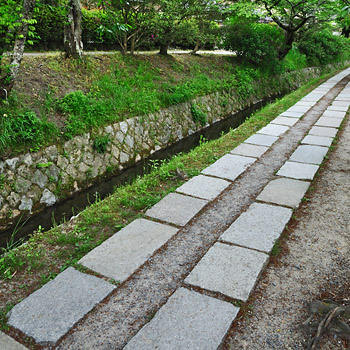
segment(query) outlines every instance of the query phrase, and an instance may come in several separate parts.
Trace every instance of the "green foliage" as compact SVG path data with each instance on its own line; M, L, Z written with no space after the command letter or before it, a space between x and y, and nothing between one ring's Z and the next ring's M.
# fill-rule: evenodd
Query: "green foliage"
M235 22L227 25L224 38L224 47L237 53L237 56L250 62L251 63L275 72L279 67L278 58L278 52L283 40L283 34L281 30L274 25L255 23L245 23Z
M197 104L192 104L191 107L191 111L192 117L194 122L200 122L200 123L203 127L207 122L207 114L202 110L201 106L195 105Z
M108 145L111 141L108 135L104 135L102 136L97 136L94 141L93 148L99 153L105 153Z
M26 112L20 114L15 117L4 114L2 118L0 118L0 128L2 131L0 134L0 151L2 151L6 148L25 144L35 149L46 144L56 136L58 132L54 124L39 119L34 112Z
M282 61L284 71L290 71L299 70L307 67L307 60L306 55L301 53L297 48L292 48L294 49L290 50L284 59L283 63Z
M322 65L342 60L348 58L350 53L349 48L350 41L342 36L338 36L334 35L329 29L324 29L320 31L306 32L301 40L298 44L298 48L300 52L306 55L307 60L309 64L314 65Z

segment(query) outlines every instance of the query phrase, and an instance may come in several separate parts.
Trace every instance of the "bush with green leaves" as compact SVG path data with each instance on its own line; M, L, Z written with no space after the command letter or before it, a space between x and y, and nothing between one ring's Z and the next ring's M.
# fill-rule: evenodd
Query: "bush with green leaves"
M226 25L223 44L224 48L236 52L238 57L260 67L274 71L279 68L278 55L279 49L283 42L283 33L276 25L269 24L242 22L234 22Z
M342 36L334 35L331 30L327 29L322 29L324 30L310 32L310 31L304 33L297 45L300 52L306 55L307 60L310 65L322 65L339 61L343 60L348 58L350 53L350 41Z

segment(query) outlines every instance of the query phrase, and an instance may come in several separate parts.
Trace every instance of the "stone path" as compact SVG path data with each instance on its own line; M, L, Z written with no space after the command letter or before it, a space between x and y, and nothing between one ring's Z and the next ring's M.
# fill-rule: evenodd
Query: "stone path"
M228 154L224 156L166 197L146 212L146 218L136 220L82 258L80 264L99 276L94 276L69 268L43 287L15 306L9 314L8 323L39 343L59 349L212 349L219 346L240 308L236 306L247 300L267 262L272 248L292 216L293 209L298 207L319 167L324 159L350 104L350 85L345 85L344 80L350 73L348 69L324 83ZM0 333L0 349L19 349L24 348ZM118 287L99 277L103 276L121 282Z

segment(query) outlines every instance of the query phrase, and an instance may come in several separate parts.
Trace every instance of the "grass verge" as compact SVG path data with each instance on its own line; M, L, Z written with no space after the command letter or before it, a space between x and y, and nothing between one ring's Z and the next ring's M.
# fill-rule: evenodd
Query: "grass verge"
M117 188L114 193L104 200L97 201L71 221L55 227L44 233L39 230L33 234L27 243L15 249L8 249L0 259L0 278L2 282L0 288L0 329L7 331L6 319L5 314L12 306L43 285L69 266L79 267L76 262L83 256L106 239L135 219L143 216L144 212L167 194L173 191L185 181L176 176L178 169L190 178L200 173L200 171L227 153L259 129L267 124L279 114L294 104L319 84L331 75L327 75L314 80L305 85L296 91L255 113L241 126L229 132L218 139L209 142L202 139L199 146L186 154L179 154L166 162L154 162L150 173L137 179L128 185Z

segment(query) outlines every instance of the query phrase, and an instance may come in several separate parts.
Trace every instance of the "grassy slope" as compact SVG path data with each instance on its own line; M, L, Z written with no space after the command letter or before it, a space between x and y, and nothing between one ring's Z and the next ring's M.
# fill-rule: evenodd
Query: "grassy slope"
M267 124L284 110L288 108L319 84L325 77L312 81L303 87L273 104L269 105L253 115L241 126L218 139L210 142L203 141L200 146L187 154L180 154L164 164L155 164L152 172L129 185L117 188L114 194L104 200L97 202L82 212L79 217L67 223L55 227L46 233L36 232L30 239L28 243L14 250L9 249L7 255L0 259L0 302L3 306L0 310L0 327L7 332L5 313L12 306L48 281L53 278L61 271L70 266L83 269L76 263L82 256L123 227L136 218L141 217L145 211L168 193L175 190L183 181L175 176L176 169L181 169L188 178L196 175L204 168L228 152L256 131Z

